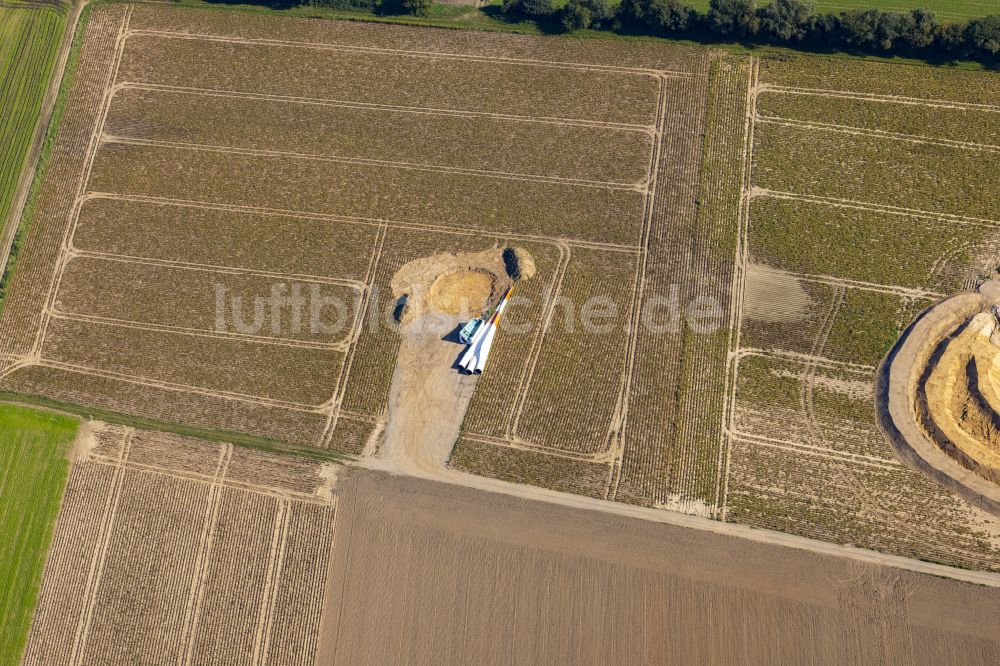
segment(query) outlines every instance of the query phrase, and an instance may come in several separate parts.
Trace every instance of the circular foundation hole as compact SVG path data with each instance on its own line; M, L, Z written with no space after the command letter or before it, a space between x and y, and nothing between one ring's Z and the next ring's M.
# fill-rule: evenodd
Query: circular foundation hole
M431 287L429 302L432 309L448 314L457 314L478 313L484 308L493 294L496 281L493 275L484 271L470 270L451 272L438 277Z

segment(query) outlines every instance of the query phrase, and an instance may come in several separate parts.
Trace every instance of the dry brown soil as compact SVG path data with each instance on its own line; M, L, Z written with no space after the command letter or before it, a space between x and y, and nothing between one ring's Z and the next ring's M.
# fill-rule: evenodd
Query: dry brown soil
M455 315L426 314L402 326L400 346L390 392L389 418L376 456L401 470L422 471L443 468L450 454L475 385L476 376L463 374L453 367L465 346L443 338L457 327L461 319Z
M350 468L337 481L338 515L317 664L592 664L601 663L992 664L1000 652L999 590L801 550L431 481Z

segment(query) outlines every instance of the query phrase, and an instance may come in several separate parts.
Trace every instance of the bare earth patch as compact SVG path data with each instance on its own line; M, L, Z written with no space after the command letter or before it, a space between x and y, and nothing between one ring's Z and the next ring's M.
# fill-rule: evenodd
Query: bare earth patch
M495 294L496 277L490 273L480 270L464 270L446 274L436 279L431 287L429 301L432 309L446 314L458 315L479 313Z
M998 648L1000 620L995 612L995 590L848 559L605 513L406 476L391 476L354 467L345 470L337 486L338 516L316 663L327 665L395 663L404 657L407 664L541 664L746 663L883 664L990 663Z
M805 319L812 304L809 296L797 278L792 274L760 264L748 264L746 274L744 316L748 319L765 322L793 322Z
M404 265L391 280L393 296L400 300L401 341L391 386L388 419L377 454L390 468L412 472L434 472L445 468L475 386L476 376L457 372L455 363L464 346L457 342L456 329L471 316L477 315L496 303L514 281L510 274L512 249L498 248L476 253L442 254L416 260ZM517 250L516 265L522 278L534 273L533 262L525 250Z

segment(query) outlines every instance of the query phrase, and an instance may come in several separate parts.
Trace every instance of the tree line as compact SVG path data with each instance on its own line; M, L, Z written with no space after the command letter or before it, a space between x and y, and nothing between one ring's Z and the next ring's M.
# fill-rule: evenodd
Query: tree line
M834 50L881 55L901 55L935 59L972 59L995 66L1000 64L1000 14L971 19L965 22L939 22L932 11L924 9L898 12L875 9L853 10L836 13L817 13L813 4L807 0L772 0L758 7L755 0L711 0L708 12L700 12L681 0L569 0L563 4L561 0L502 0L502 14L508 21L532 20L548 31L570 31L584 29L606 30L621 33L772 44L817 50ZM426 15L434 0L282 0L292 3L385 14L407 13Z
M503 14L510 19L532 19L551 29L569 31L583 29L607 30L625 33L670 36L710 37L754 43L765 43L828 50L842 50L883 55L910 55L919 57L969 59L995 63L1000 55L1000 15L992 15L957 23L940 23L930 10L918 9L903 13L869 9L817 14L813 4L803 0L775 0L758 7L755 0L711 0L708 12L700 12L680 0L623 0L615 7L610 0L571 0L559 7L554 0L503 0Z

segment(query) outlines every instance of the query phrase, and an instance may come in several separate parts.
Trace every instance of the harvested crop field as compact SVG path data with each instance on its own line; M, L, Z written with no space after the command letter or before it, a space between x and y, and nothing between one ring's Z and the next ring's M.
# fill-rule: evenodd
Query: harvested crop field
M447 252L475 252L517 243L537 258L540 273L521 293L524 301L509 316L534 328L510 350L523 356L527 346L539 374L517 367L511 376L533 388L516 409L525 411L523 435L543 447L604 456L610 471L610 432L621 409L628 345L607 355L601 341L549 323L552 302L563 296L578 304L593 296L610 301L614 316L597 313L620 337L635 327L636 296L649 237L655 191L676 186L657 175L664 160L666 116L698 118L697 100L679 94L702 87L708 54L691 49L647 44L566 44L545 39L492 35L473 40L463 33L148 6L93 7L52 157L0 326L6 390L210 430L358 453L384 422L399 333L392 318L391 276L408 261ZM594 394L577 399L566 388L567 371L586 373ZM552 416L579 418L575 433L549 433ZM697 128L677 126L685 151Z
M732 390L726 421L728 442L721 510L727 520L969 568L1000 570L1000 521L903 463L879 430L874 412L874 372L905 327L934 302L995 276L1000 263L1000 149L995 132L1000 115L1000 75L812 57L762 59L755 73L746 213L738 272L743 274L745 299L736 319L730 371ZM762 290L758 285L765 274L780 276L780 287Z
M871 406L874 370L903 328L935 300L993 274L1000 263L998 130L1000 79L996 74L816 57L751 57L654 41L553 39L275 16L156 5L105 4L93 7L51 159L0 321L0 389L183 430L377 457L387 428L407 295L394 293L396 273L416 260L522 248L534 261L534 277L519 282L484 373L446 431L459 431L447 470L753 525L954 565L1000 571L1000 523L904 466L877 432ZM498 298L495 275L439 284L432 298L446 312L463 309L448 290Z
M316 648L335 512L333 468L324 464L171 435L91 422L86 425L70 477L42 581L39 598L23 664L79 663L102 664L199 662L227 663L312 664Z

